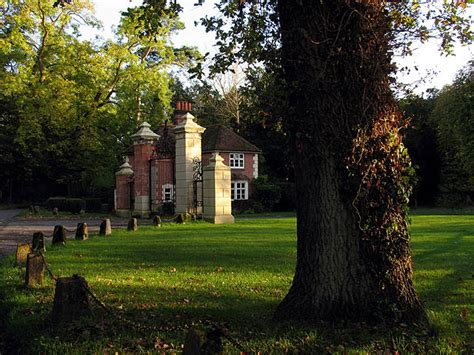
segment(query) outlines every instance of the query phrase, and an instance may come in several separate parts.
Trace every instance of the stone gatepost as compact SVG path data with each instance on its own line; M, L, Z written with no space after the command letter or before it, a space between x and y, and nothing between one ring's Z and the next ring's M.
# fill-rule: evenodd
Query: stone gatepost
M195 118L190 113L186 113L182 118L182 122L174 129L176 141L175 147L176 151L175 155L176 173L175 177L176 183L176 206L175 211L177 214L184 213L194 213L193 198L193 160L196 158L201 161L201 145L202 133L206 130L192 120Z
M133 208L135 214L145 218L149 217L150 209L150 160L154 150L156 141L159 139L159 135L150 130L150 123L144 122L140 126L139 132L131 136L133 141L134 149L134 172L135 200Z
M214 153L210 159L210 164L203 169L203 182L204 186L203 190L204 198L204 219L212 223L219 224L230 224L234 223L234 218L231 213L231 168L227 166L223 163L224 159L217 153Z
M134 207L130 205L130 201L131 191L130 192L131 183L134 173L127 156L124 163L120 166L119 171L115 172L116 180L115 198L114 200L115 204L114 208L118 216L125 217L129 217L131 208Z

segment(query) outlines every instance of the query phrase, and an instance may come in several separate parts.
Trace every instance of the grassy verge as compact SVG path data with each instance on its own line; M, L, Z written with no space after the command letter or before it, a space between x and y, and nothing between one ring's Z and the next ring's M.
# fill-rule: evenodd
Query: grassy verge
M293 275L296 252L296 225L295 218L240 220L234 225L212 225L200 222L186 225L164 224L163 228L143 227L137 232L115 231L111 237L95 237L83 242L69 241L66 248L49 248L46 257L55 273L62 276L70 276L75 273L84 276L97 296L124 317L147 327L178 326L205 321L225 323L233 337L247 349L267 353L296 352L311 353L338 352L342 353L375 352L382 350L425 353L468 352L472 347L474 278L472 272L474 216L413 216L413 240L416 288L425 302L432 324L429 329L413 327L373 327L362 324L285 324L272 322L272 312L289 288ZM24 269L12 267L13 257L0 261L0 335L6 353L12 348L27 353L148 352L162 351L164 341L172 352L180 352L185 331L139 330L121 322L98 307L94 307L94 316L71 325L55 327L49 321L55 284L49 280L42 286L29 291L22 287ZM225 353L237 353L238 349L232 343L224 341ZM198 325L204 331L205 325Z

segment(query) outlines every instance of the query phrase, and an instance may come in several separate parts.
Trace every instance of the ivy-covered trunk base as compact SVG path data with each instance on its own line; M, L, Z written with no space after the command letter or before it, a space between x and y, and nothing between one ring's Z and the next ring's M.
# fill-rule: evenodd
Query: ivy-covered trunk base
M390 60L387 22L382 6L376 1L361 3L339 0L317 2L309 1L279 0L278 9L280 15L284 74L286 79L289 104L292 110L288 119L294 153L297 193L298 243L296 271L291 289L276 311L275 318L280 319L290 318L332 320L349 319L384 322L419 320L425 316L412 283L412 264L407 223L407 204L410 191L411 163L401 141L400 130L405 124L396 109L389 85L389 75L393 68Z

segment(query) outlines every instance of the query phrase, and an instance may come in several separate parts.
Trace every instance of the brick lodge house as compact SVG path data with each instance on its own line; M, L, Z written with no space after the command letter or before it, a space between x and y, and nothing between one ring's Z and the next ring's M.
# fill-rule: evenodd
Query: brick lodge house
M197 124L194 117L190 114L191 104L186 102L178 102L173 124L163 124L155 134L147 122L142 123L138 131L132 136L133 144L126 154L125 161L116 173L115 210L118 215L147 217L154 213L188 213L198 215L206 214L206 208L212 208L215 213L231 217L231 201L247 200L253 195L253 180L258 177L258 165L260 150L255 146L224 125L215 125L204 128ZM214 208L221 209L219 213ZM206 181L206 173L209 177Z

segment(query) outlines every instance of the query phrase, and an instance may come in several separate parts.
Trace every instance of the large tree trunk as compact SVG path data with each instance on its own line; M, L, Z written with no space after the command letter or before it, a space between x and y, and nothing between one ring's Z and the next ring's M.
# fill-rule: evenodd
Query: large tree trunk
M401 120L396 111L389 85L389 74L392 70L389 52L388 26L384 11L378 1L366 1L362 3L340 0L279 0L278 5L282 34L282 57L290 110L287 120L293 142L298 202L297 208L298 234L296 271L291 289L276 311L276 318L395 320L419 319L424 314L411 280L412 273L411 256L406 220L406 206L409 189L407 178L410 167L399 136Z

